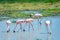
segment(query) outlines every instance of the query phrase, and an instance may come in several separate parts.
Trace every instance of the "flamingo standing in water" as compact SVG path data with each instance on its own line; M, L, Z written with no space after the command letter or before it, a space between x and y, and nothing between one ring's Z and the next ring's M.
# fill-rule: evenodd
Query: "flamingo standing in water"
M15 30L18 24L20 25L21 32L22 30L22 23L24 23L24 19L21 19L16 21L16 26L13 31L14 33L15 31Z
M38 14L38 13L34 15L34 18L38 18L39 25L40 24L41 26L41 20L39 20L39 18L43 17L42 16L42 14Z
M47 32L49 29L49 32L47 33L51 34L50 24L51 24L50 20L47 20L45 23L47 27Z
M29 28L30 31L30 25L31 25L33 30L34 30L33 26L31 22L33 22L33 19L29 18L31 19L26 19L26 24L28 24Z
M10 30L10 27L11 21L9 20L6 21L7 27L7 32L11 31Z

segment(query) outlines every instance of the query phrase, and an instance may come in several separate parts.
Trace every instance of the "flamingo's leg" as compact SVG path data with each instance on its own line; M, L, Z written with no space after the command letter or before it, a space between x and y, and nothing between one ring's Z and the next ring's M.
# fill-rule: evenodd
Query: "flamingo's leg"
M13 31L14 33L17 26L17 23Z
M38 19L39 24L41 25L41 20Z
M28 24L29 28L29 32L30 30L30 23Z
M28 31L30 31L30 23L26 23L28 27Z
M8 25L7 27L7 32L9 32L10 31L10 27Z
M22 32L22 24L20 24L20 28Z
M33 31L34 30L33 25L30 23L32 27Z
M48 28L48 33L51 34L51 29L49 25Z

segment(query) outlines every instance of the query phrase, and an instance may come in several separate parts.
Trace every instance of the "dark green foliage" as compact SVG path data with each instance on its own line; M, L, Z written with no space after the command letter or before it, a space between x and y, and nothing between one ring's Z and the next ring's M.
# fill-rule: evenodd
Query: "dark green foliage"
M50 2L51 3L60 1L60 0L0 0L0 3L5 3L6 2L10 3L19 2L23 2L21 3L26 2Z

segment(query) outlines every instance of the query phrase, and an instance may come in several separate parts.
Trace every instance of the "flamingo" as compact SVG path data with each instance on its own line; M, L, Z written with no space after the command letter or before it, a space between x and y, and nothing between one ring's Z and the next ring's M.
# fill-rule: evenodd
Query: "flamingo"
M25 20L24 19L20 19L16 21L16 26L13 31L14 33L15 31L15 30L18 24L20 25L21 32L22 30L22 22L23 24Z
M9 20L6 21L7 27L7 32L11 31L10 30L10 27L11 21Z
M51 31L50 27L51 21L49 20L48 19L45 23L47 27L47 30L49 30L48 34L49 32L51 35Z
M37 14L39 13L35 14L35 18L39 18L43 15L41 14Z
M26 24L28 24L29 28L30 31L30 25L31 25L33 30L34 30L33 26L31 22L33 22L33 19L32 18L26 19Z
M42 15L43 14L38 14L38 13L33 16L36 18L38 18L38 20L39 24L41 24L41 20L39 20L40 17L41 19Z

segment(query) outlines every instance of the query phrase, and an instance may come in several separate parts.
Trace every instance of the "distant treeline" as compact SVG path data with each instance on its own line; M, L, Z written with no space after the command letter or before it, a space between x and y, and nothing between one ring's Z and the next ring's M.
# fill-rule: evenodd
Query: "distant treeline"
M5 2L10 3L21 2L19 3L23 2L21 3L26 2L50 2L51 3L60 1L60 0L0 0L0 3L7 3Z

